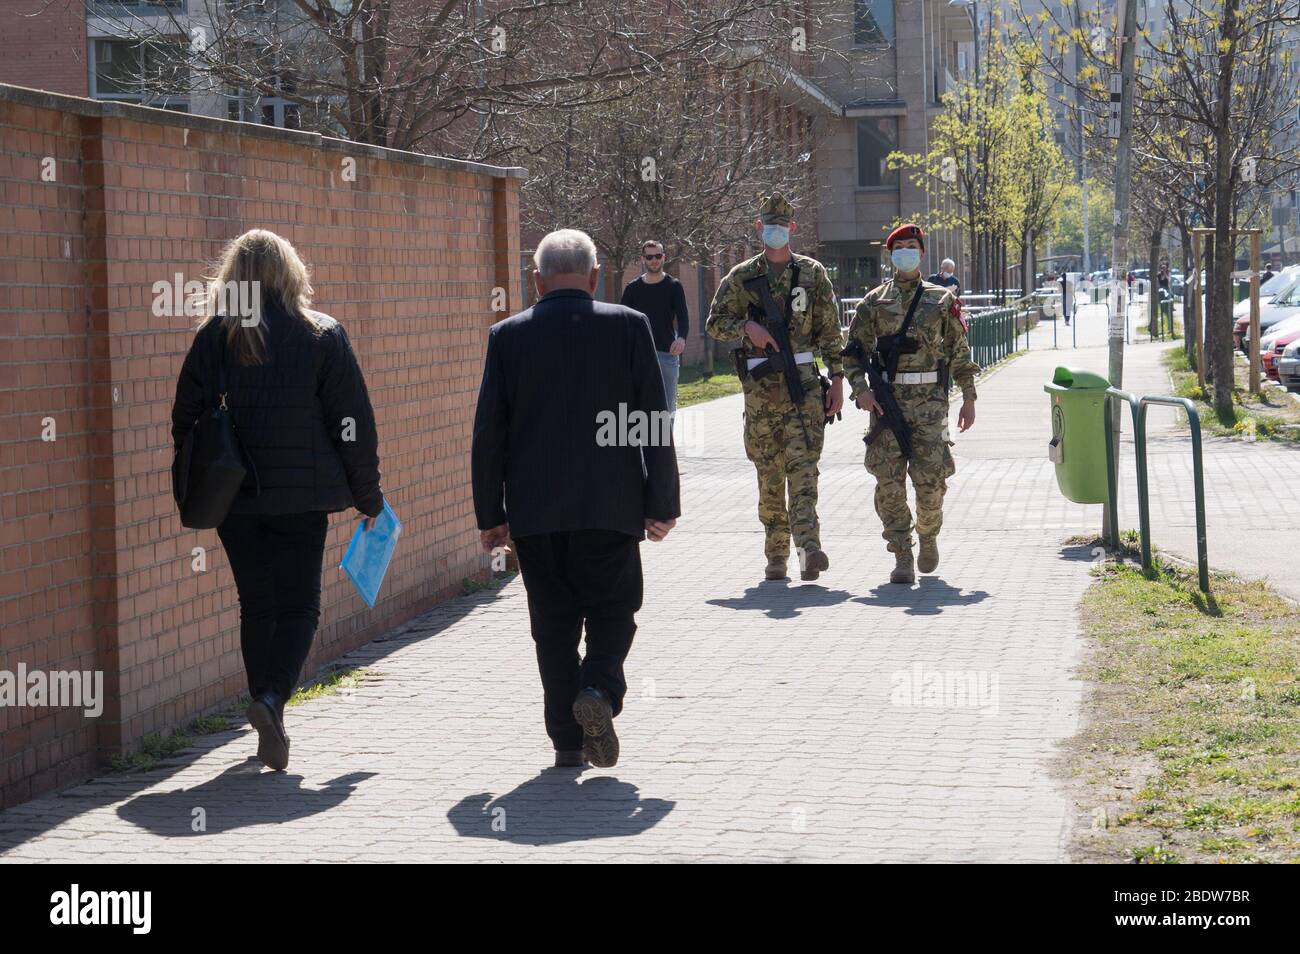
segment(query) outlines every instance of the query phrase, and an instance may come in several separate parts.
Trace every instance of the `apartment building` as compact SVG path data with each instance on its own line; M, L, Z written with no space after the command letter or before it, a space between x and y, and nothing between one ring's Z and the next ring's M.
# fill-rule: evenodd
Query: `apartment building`
M268 96L225 86L195 74L181 60L188 48L200 48L213 34L205 0L11 0L0 14L0 82L103 100L136 104L194 114L293 128L299 127L298 106L278 96ZM273 30L279 5L271 3L266 6L266 21Z
M814 110L818 178L818 254L830 271L839 297L856 297L888 276L889 268L883 241L898 220L932 213L927 193L886 161L890 152L928 153L930 124L942 108L942 97L974 63L974 19L965 7L942 0L852 0L852 28L839 37L838 65L812 77L820 93L820 108ZM959 231L939 230L926 241L926 273L936 270L942 258L952 257L964 276L970 271Z

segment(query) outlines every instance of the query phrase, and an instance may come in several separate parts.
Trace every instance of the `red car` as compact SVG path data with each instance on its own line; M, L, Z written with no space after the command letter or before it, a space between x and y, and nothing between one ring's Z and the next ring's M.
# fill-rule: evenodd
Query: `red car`
M1266 378L1280 382L1279 370L1276 363L1286 346L1300 339L1300 330L1280 336L1274 344L1274 348L1262 354L1261 359Z

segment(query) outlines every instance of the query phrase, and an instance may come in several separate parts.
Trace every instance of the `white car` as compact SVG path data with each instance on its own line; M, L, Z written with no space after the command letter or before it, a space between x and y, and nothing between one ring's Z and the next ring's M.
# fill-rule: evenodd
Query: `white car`
M1285 293L1300 280L1300 265L1291 265L1276 273L1266 282L1261 285L1259 295L1261 306L1270 303L1278 296ZM1249 316L1250 300L1248 296L1234 306L1233 319Z
M1259 323L1261 342L1268 335L1273 334L1282 323L1300 316L1300 279L1291 283L1287 291L1275 297L1269 305L1261 305ZM1243 353L1249 353L1250 328L1248 322L1243 324L1242 319L1238 319L1234 324L1234 338L1237 327L1241 327L1241 349Z
M1261 332L1261 355L1275 348L1278 340L1287 335L1300 330L1300 312L1280 321Z

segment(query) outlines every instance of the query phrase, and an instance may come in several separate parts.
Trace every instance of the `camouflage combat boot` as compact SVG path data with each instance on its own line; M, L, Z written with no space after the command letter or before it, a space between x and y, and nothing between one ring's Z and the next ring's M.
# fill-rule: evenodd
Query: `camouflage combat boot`
M923 573L933 573L939 565L939 552L937 546L937 537L929 537L921 536L920 541L920 550L917 562L917 569Z
M896 551L896 564L890 575L890 582L897 584L913 584L915 580L914 564L912 550L909 548L904 550Z
M770 580L782 580L787 578L787 557L782 555L776 555L769 557L765 571L765 579Z
M821 572L829 569L829 559L826 553L819 549L808 549L803 552L801 563L801 581L812 581L818 579Z

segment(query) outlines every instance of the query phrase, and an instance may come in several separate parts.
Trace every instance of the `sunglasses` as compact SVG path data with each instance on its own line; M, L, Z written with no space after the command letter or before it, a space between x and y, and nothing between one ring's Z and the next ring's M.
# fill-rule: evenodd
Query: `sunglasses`
M656 254L645 254L643 257L647 260L659 260L664 258L664 253L658 253Z

